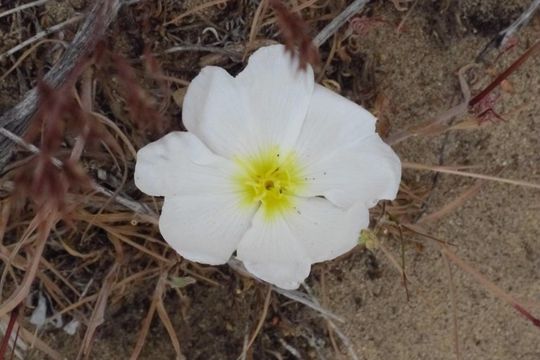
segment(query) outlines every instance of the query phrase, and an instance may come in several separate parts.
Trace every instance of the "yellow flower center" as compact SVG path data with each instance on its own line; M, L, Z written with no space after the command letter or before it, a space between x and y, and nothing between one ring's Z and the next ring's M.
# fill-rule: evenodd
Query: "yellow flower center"
M282 154L277 150L264 151L254 156L250 156L243 158L236 158L239 165L239 171L234 180L242 197L242 202L247 205L255 203L260 204L266 218L271 220L275 215L294 208L294 195L304 183L301 174L300 168L296 160L294 153Z

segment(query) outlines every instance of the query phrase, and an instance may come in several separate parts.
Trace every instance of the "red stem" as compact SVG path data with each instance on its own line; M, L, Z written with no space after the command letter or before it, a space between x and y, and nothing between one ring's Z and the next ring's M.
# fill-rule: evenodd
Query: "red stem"
M497 87L504 80L509 76L530 57L537 51L540 50L540 41L538 41L530 47L515 61L503 72L494 79L496 80L493 81L477 95L472 98L469 102L469 107L472 107L482 100L482 99Z
M0 346L0 360L4 360L4 356L7 350L8 344L9 344L9 340L18 316L20 305L16 307L15 307L11 313L9 322L7 327L3 339L2 337L2 342Z

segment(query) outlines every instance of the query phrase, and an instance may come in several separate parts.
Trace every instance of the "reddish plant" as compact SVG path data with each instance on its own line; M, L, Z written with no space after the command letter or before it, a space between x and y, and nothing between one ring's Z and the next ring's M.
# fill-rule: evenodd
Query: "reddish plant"
M111 57L118 74L123 93L131 118L138 129L144 132L148 132L154 135L158 135L163 133L165 129L165 123L163 118L157 109L154 99L148 95L146 91L140 86L133 68L125 58L119 55L113 54ZM148 70L154 72L158 72L159 64L151 59L147 59Z
M269 2L276 13L279 26L283 40L288 51L294 55L296 46L298 49L300 63L300 67L303 71L309 63L314 66L319 64L320 60L318 50L313 43L311 38L309 35L309 28L300 16L289 11L289 9L279 0L270 0Z
M496 103L500 96L499 93L493 92L489 93L477 103L471 107L471 111L476 118L479 124L482 124L486 122L496 122L496 120L505 121L503 117L494 110Z

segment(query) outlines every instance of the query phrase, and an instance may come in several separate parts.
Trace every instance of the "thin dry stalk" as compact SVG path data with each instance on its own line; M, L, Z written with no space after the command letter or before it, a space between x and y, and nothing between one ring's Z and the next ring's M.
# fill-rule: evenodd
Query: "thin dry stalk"
M31 344L37 349L44 354L45 354L53 360L65 360L65 357L63 356L57 351L52 348L43 341L37 337L34 333L30 331L18 324L18 328L17 331L19 332L20 336L26 343Z
M455 175L474 178L504 183L536 189L540 189L540 184L538 184L521 180L516 180L487 175L453 170L446 167L440 166L436 166L407 162L401 162L404 169L426 170Z
M30 8L42 5L49 1L50 0L37 0L29 3L23 4L22 4L14 8L5 11L1 13L0 14L0 18L11 15L16 13L27 9Z
M13 71L30 55L40 46L43 44L50 43L55 43L63 45L65 48L68 44L64 41L56 39L43 39L24 52L11 67L0 76L0 82L1 82Z
M478 66L475 64L470 64L461 68L459 72L459 78L461 89L465 99L457 105L449 109L430 121L415 126L409 129L401 131L391 136L387 140L387 144L394 145L407 139L413 136L424 135L436 135L445 132L448 128L445 124L455 117L461 116L478 104L483 100L507 78L521 66L540 49L540 41L538 41L530 47L521 55L504 71L499 75L477 95L471 98L470 91L464 78L464 74L471 66Z
M260 28L260 24L262 19L263 18L268 6L268 0L261 0L261 1L256 10L254 14L253 19L251 26L249 35L244 54L244 60L252 46L252 45Z
M529 310L521 303L516 300L513 296L506 292L488 279L466 262L459 257L448 247L446 242L426 233L421 227L413 224L402 225L417 234L433 242L445 256L464 271L473 277L482 287L490 292L498 298L504 301L513 307L517 311L534 325L540 328L540 319L533 316Z
M28 295L32 284L37 272L42 254L45 247L46 241L52 228L58 219L57 215L53 212L42 216L46 218L36 217L35 220L39 222L37 233L37 237L35 245L35 249L29 261L30 263L25 273L22 283L8 299L1 304L0 309L0 318L12 311L17 306L24 301L24 300Z
M514 72L539 50L540 50L540 40L534 44L530 47L520 56L504 71L499 75L487 86L477 95L472 98L468 104L470 108L477 104L496 88L507 78Z
M115 17L117 12L121 5L120 0L97 0L94 4L74 38L71 44L63 54L59 62L54 65L44 78L44 83L53 88L59 88L69 82L74 80L85 63L87 57L94 48L96 44ZM33 116L37 111L40 105L38 88L36 87L27 93L23 99L15 106L0 116L0 127L5 128L20 137L27 129ZM0 137L0 170L4 167L11 154L13 144L7 139Z
M468 200L472 198L477 195L480 191L485 182L483 181L478 181L477 183L470 187L461 194L458 197L444 205L442 208L434 212L424 216L416 223L419 224L436 221L446 216L460 207Z
M330 317L324 317L328 325L335 334L337 334L343 344L346 348L349 355L351 359L356 360L360 360L351 341L349 337L346 336ZM320 304L314 295L312 290L307 284L303 283L303 287L304 287L314 303L320 307Z
M540 319L535 317L519 302L512 296L503 290L485 277L453 252L444 244L439 244L441 247L441 251L446 257L472 276L487 290L513 307L534 325L540 328Z
M118 263L115 262L107 274L97 297L96 303L91 317L77 357L77 359L83 358L88 359L91 352L91 347L95 331L104 321L104 315L108 300L119 268Z
M61 30L72 24L79 22L84 17L81 15L77 15L61 23L60 23L38 33L5 52L0 55L0 61L14 54L28 46L29 46L45 37Z
M196 13L208 8L228 2L229 0L212 0L214 1L209 1L205 3L195 7L164 23L163 25L165 26L176 23L180 20L188 16Z
M185 356L182 353L180 343L175 330L173 326L169 316L166 310L164 305L162 295L158 299L156 307L157 313L169 336L172 345L176 353L176 360L186 360Z
M268 289L263 306L262 313L261 311L261 316L253 333L246 346L245 347L241 356L247 356L247 353L255 341L257 337L261 330L267 315L270 303L272 291L272 287L268 285Z
M168 272L162 270L161 274L157 283L147 315L143 322L136 341L135 347L130 357L130 360L134 360L138 359L143 348L145 342L155 313L158 307L158 303L160 302L164 292L168 275Z
M500 47L504 47L508 42L512 38L516 32L527 24L533 16L538 8L540 7L540 0L533 0L529 7L507 28L501 31L497 38Z
M461 355L459 341L459 329L457 315L458 311L457 304L457 298L456 293L455 284L451 267L448 259L443 252L443 257L448 274L448 279L449 283L452 306L452 318L453 326L454 348L455 354L456 356L456 360L461 360Z
M271 286L273 291L282 295L292 300L300 303L304 305L309 307L318 312L323 316L339 322L344 323L345 321L344 319L324 308L311 296L311 297L299 291L295 290L286 290L275 286ZM257 278L246 270L242 263L236 258L232 257L227 263L232 269L236 271L240 274L249 278L252 278L257 281L261 282L263 281Z
M356 14L362 10L365 5L370 1L368 0L356 0L352 3L321 30L321 32L312 40L315 46L319 47L323 44Z
M0 345L0 360L4 360L4 354L6 354L10 340L12 340L12 334L19 314L20 306L16 306L11 312L8 324L6 327L2 341ZM15 340L13 343L13 349L15 349Z

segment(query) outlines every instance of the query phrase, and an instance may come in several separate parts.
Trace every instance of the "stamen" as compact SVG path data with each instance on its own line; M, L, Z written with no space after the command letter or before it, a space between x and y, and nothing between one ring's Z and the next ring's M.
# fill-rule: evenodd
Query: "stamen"
M244 198L246 204L260 203L265 214L270 218L276 214L294 208L293 204L295 192L299 187L303 185L303 181L293 153L286 156L280 156L280 153L273 152L265 152L252 157L239 159L240 173L237 178L241 185L240 192Z

